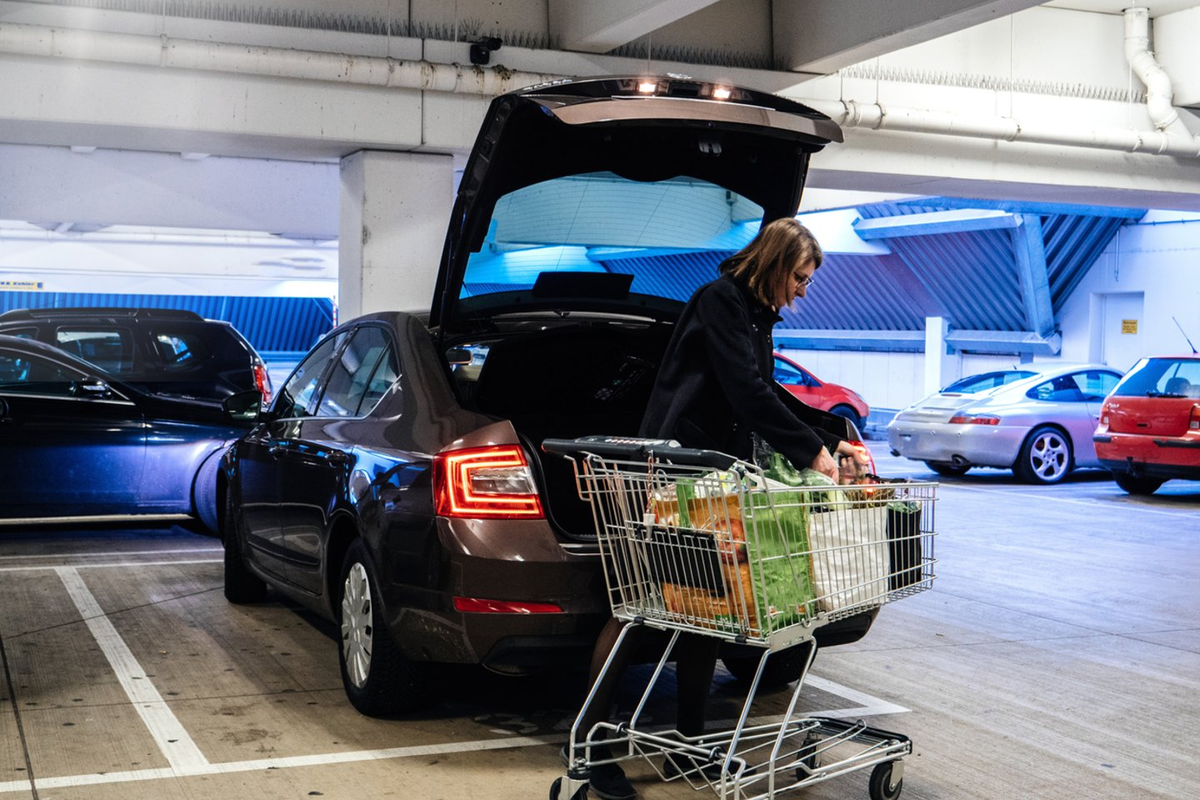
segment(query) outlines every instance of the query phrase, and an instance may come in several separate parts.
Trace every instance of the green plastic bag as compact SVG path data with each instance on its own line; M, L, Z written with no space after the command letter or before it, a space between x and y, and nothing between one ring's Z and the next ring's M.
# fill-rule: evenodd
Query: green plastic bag
M755 592L759 626L764 634L804 621L816 612L815 597L808 531L808 512L809 492L774 491L769 498L762 492L750 492L751 506L748 514L747 545Z

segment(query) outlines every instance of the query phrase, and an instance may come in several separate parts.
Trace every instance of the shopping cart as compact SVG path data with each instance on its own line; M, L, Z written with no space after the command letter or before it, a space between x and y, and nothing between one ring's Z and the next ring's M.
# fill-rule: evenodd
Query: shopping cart
M612 762L638 758L646 759L664 780L685 780L695 789L712 788L721 800L770 798L870 767L869 792L872 800L896 800L902 791L903 757L912 751L909 738L855 721L801 715L795 709L816 650L813 646L781 719L753 720L749 714L765 668L772 654L811 640L819 627L929 589L933 580L935 483L898 482L861 486L794 487L769 480L758 467L718 452L680 448L665 441L588 437L577 440L545 440L543 449L572 460L580 497L591 505L613 616L627 622L596 683L609 671L632 626L642 625L668 632L669 641L628 723L599 722L586 732L577 728L597 693L594 685L569 735L566 775L553 782L549 800L584 800L590 768L606 762L592 759L592 749L603 741ZM644 709L681 633L687 632L761 648L760 662L734 728L693 737L642 725Z

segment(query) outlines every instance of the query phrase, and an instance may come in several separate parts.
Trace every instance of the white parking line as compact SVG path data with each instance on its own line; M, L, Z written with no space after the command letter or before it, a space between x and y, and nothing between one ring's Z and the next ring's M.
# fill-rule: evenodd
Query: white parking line
M1018 496L1023 499L1035 499L1052 502L1085 506L1092 509L1096 508L1098 500L1077 500L1063 497L1056 494L1046 494L1038 492L1007 491L955 484L944 484L939 484L943 490L951 489L1010 496ZM1124 502L1116 506L1108 505L1106 509L1120 509L1139 513L1154 514L1195 519L1195 511L1169 511L1153 508L1149 508L1143 505Z
M117 676L119 682L173 770L179 771L207 767L209 763L152 683L99 605L75 568L57 566L56 570L76 606Z
M140 561L97 564L78 564L65 566L59 565L7 567L0 567L0 573L72 569L130 568L134 567L183 565L198 564L213 564L222 563L222 559L182 559L178 560L150 561Z
M223 552L223 548L184 548L182 549L171 549L132 551L105 551L99 552L17 555L0 556L0 561L7 561L31 559L44 559L59 558L63 559L82 558L118 557L136 555L155 555L185 553L201 554L206 553L218 553Z

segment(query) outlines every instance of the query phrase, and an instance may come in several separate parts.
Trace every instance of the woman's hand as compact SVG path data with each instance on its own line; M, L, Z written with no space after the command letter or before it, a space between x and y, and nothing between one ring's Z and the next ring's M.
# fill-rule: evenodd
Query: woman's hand
M840 456L845 456L853 458L855 462L860 468L864 468L868 467L870 463L868 453L862 446L852 444L846 441L841 441L836 448L836 453Z
M814 470L827 476L837 483L839 471L837 463L825 447L821 447L817 455L810 466Z

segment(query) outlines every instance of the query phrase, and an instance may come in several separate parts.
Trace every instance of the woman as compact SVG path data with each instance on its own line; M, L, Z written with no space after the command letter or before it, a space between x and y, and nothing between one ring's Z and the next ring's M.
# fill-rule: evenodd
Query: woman
M719 265L720 277L696 290L687 304L668 344L641 428L640 436L676 440L686 447L717 450L750 461L755 433L800 468L809 467L837 481L838 466L830 451L865 462L867 456L841 438L816 426L821 414L793 398L774 381L772 327L781 319L778 312L804 295L823 259L821 248L809 230L792 217L767 223L746 247ZM683 634L675 647L678 700L677 730L687 737L703 733L706 703L720 643L718 638ZM639 626L626 634L636 639L623 646L578 728L584 735L609 712L614 688L631 652L640 648L651 629ZM618 764L604 764L591 769L591 793L603 800L630 800L637 795ZM624 624L613 618L601 632L592 658L591 675L594 683ZM606 747L592 747L592 761L611 757ZM665 766L669 775L676 767L669 757Z

